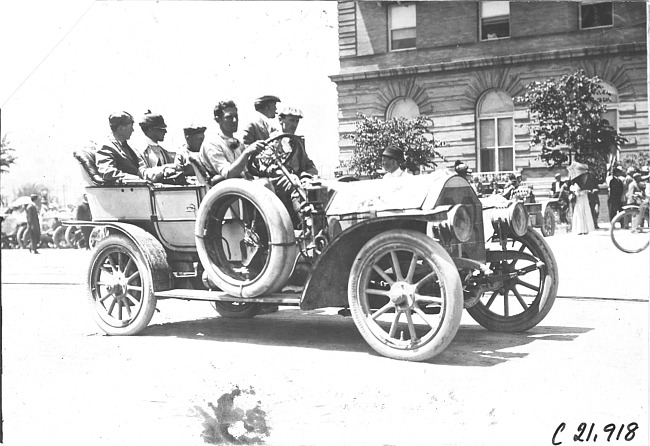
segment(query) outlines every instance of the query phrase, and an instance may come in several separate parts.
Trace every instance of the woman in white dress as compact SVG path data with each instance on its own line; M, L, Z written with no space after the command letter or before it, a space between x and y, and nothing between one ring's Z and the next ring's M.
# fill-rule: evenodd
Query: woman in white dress
M573 212L572 223L572 233L585 234L595 229L588 199L588 191L582 189L575 183L570 186L570 190L575 194L576 200Z

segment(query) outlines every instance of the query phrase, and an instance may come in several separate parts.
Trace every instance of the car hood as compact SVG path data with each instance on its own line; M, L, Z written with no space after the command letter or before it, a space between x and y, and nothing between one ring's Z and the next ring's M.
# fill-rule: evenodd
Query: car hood
M393 211L432 209L436 204L445 185L459 182L459 185L469 185L465 180L445 170L441 170L425 175L411 175L395 178L338 183L330 185L335 192L328 205L326 211L327 215L342 215L374 211Z

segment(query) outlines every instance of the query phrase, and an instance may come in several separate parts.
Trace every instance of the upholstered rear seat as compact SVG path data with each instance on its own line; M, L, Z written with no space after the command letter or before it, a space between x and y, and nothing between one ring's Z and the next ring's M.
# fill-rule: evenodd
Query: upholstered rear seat
M93 147L85 147L74 151L73 155L80 165L84 182L88 185L97 185L106 184L98 170L96 165L95 148Z

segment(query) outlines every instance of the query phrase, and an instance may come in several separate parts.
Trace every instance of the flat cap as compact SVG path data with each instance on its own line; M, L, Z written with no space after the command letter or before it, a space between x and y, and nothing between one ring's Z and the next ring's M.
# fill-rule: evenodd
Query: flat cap
M126 125L130 124L134 122L132 115L125 111L124 111L114 113L109 116L109 125L114 126Z
M646 165L647 166L641 166L640 169L640 173L645 174L646 174L650 173L650 167Z
M280 98L276 96L272 95L265 95L255 99L254 103L256 104L260 104L264 102L268 102L270 101L277 102L281 102Z
M153 114L149 109L143 116L139 124L142 127L151 127L155 128L166 129L167 127L162 116L162 115L154 113Z
M392 146L385 147L387 148L383 151L382 156L388 157L394 159L398 161L403 161L404 159L404 154L402 150L395 146L390 145Z
M301 110L297 108L289 106L285 106L280 110L279 115L282 116L288 116L290 115L295 116L301 118L304 116Z
M192 124L189 124L185 127L183 129L185 135L191 135L205 132L206 128L205 126L200 126L194 123L190 123Z
M561 178L562 174L561 176L561 172L560 174L559 172L555 174L554 177L557 178Z
M637 170L633 167L631 166L627 168L626 173L629 175L631 175L635 173L636 171Z

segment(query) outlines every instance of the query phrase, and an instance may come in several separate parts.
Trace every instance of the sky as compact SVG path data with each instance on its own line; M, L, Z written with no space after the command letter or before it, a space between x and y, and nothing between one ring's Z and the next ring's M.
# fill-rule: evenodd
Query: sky
M91 141L100 142L109 135L108 116L115 111L126 110L138 120L148 110L163 114L169 131L162 146L174 150L184 143L182 128L191 122L207 126L206 139L217 128L211 111L219 100L232 99L237 103L242 127L253 111L254 98L268 94L279 96L283 105L293 105L305 113L297 132L306 136L306 149L326 177L338 162L337 86L327 77L339 72L336 1L105 1L68 0L64 2L17 0L3 0L0 4L0 53L2 57L0 80L1 133L15 150L18 160L9 173L0 177L3 197L11 201L17 188L23 183L43 183L62 201L74 204L82 192L79 168L71 153ZM135 148L144 147L144 136L138 126L129 143Z

